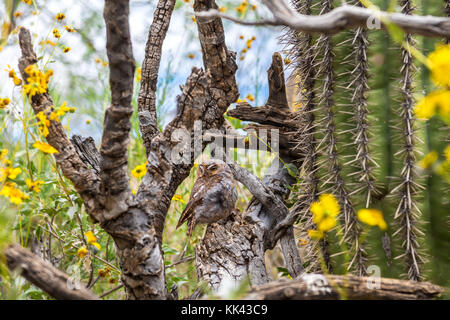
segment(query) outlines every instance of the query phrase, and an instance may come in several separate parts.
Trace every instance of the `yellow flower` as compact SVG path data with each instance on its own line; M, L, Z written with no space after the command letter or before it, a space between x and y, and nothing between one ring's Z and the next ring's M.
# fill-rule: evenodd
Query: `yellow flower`
M19 11L18 11L14 13L14 17L18 18L21 17L22 17L23 13Z
M49 128L50 122L46 115L41 111L36 116L39 121L37 122L38 126L42 133L44 137L47 137L49 133L48 126Z
M450 145L449 145L445 148L444 153L444 155L446 159L447 162L450 162ZM0 158L1 160L1 156Z
M111 269L108 267L100 269L98 271L98 276L101 277L108 277L110 274Z
M70 33L76 32L76 30L71 26L67 25L63 27L65 28L65 30Z
M59 22L63 21L65 18L65 14L63 13L59 13L55 16L55 20Z
M57 149L56 149L50 145L49 144L38 141L33 144L34 149L35 148L36 148L45 153L51 154L55 153L59 153Z
M15 86L19 86L22 82L23 81L19 78L17 76L13 68L11 68L8 64L8 68L10 68L5 70L8 71L9 77L12 78Z
M197 22L196 17L192 16L191 18L194 23L196 23Z
M54 29L53 30L53 36L58 39L62 36L61 35L58 29L56 28Z
M189 53L188 56L188 58L193 59L195 58L195 54L191 53Z
M310 229L309 231L308 229L308 234L310 237L311 238L317 240L323 239L324 235L324 233L322 231Z
M64 47L63 52L64 53L66 53L70 51L72 49L69 47Z
M141 165L139 165L134 168L131 173L132 173L133 176L138 179L143 177L147 173L147 169L145 164Z
M382 212L376 209L360 209L357 214L358 219L362 222L370 226L378 226L381 230L385 230L387 229L387 225L384 219L383 214Z
M287 65L291 64L292 61L288 58L284 58L284 64Z
M335 197L331 194L323 194L319 196L319 201L313 202L311 205L310 210L313 215L313 222L317 225L318 231L322 232L326 232L334 228L337 224L336 218L339 213L340 209L339 203Z
M2 159L8 154L9 150L7 149L1 149L0 152L0 160Z
M139 67L136 69L136 79L137 81L141 81L141 77L142 69L143 68Z
M255 99L253 95L252 94L248 94L246 98L247 99L250 101L253 101L251 102L255 101Z
M416 106L414 110L416 116L420 119L429 119L437 114L446 121L450 123L450 90L439 90L433 92L422 98Z
M0 97L0 109L4 109L6 106L10 104L10 99L8 98L3 98L1 99Z
M48 87L49 78L53 75L53 71L51 70L46 71L45 74L40 71L36 65L30 65L25 68L25 72L30 76L27 79L27 84L23 85L24 93L28 94L30 98L36 94L41 94L46 92Z
M419 161L419 166L424 169L427 169L431 167L435 162L438 158L438 154L436 151L432 151L426 155L425 156L422 160Z
M9 198L10 202L14 204L19 205L22 203L23 199L29 199L29 196L25 194L14 186L16 186L16 184L11 182L6 182L0 191L0 195L4 196Z
M431 73L431 79L436 85L446 87L450 86L450 45L443 45L441 44L436 47L435 51L431 53L428 57L428 62Z
M21 1L27 4L27 5L31 5L33 0L23 0Z
M87 239L87 242L90 244L97 242L97 238L92 231L87 231L89 232L85 232L85 235Z
M227 8L225 7L219 7L219 11L223 13L227 11Z
M27 178L26 181L26 183L29 189L37 193L41 192L40 187L43 183L44 185L44 181L40 180L32 181L31 179Z
M87 251L86 247L82 246L84 247L82 247L77 250L77 254L80 259L84 258L88 253L88 249Z
M21 169L19 168L0 168L0 181L2 181L6 179L6 178L11 179L16 179L19 174L21 173Z
M180 202L184 204L186 203L183 199L181 195L176 194L172 197L172 201L176 201Z

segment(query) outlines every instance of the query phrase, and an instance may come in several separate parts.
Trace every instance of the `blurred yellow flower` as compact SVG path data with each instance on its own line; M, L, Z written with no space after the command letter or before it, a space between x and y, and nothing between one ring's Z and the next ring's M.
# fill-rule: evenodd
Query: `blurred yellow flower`
M319 200L311 204L310 210L313 215L313 222L317 225L317 230L312 230L311 232L312 236L310 237L316 239L320 237L322 233L329 231L334 228L337 224L337 220L336 218L340 210L340 206L336 198L331 194L323 194L319 196Z
M308 229L308 234L310 237L311 238L317 240L323 239L324 236L324 232L317 230L310 229L309 231Z
M66 53L70 51L72 49L69 47L64 47L63 49L63 53Z
M45 181L39 180L32 181L31 179L27 178L26 180L26 184L30 190L35 191L33 192L39 193L41 191L40 186L45 183L43 182Z
M22 203L23 199L29 199L29 196L23 193L23 192L16 188L16 184L11 182L6 182L8 183L5 183L0 191L0 195L4 196L9 198L10 202L14 204L19 205Z
M51 154L56 153L59 151L50 145L49 144L38 141L33 144L34 149L35 148L36 148L45 153Z
M76 30L71 26L67 25L63 27L65 28L65 30L70 33L76 32Z
M384 219L383 214L382 212L376 209L360 209L357 214L358 219L362 222L370 226L378 226L381 230L385 230L387 229L387 225Z
M97 242L97 238L92 231L87 231L89 232L85 232L85 235L87 239L87 241L89 244Z
M431 78L434 83L439 86L448 87L450 86L450 45L438 44L436 48L428 57L428 62L431 73Z
M36 115L36 116L39 121L37 122L38 126L44 137L47 137L49 133L48 126L49 128L50 122L46 115L41 111Z
M255 99L253 95L252 94L248 94L246 98L247 99L250 101L253 101L251 102L255 101Z
M0 168L0 181L2 181L6 179L6 178L11 179L16 179L18 175L22 172L20 168L12 168L6 167L8 168Z
M422 160L418 161L420 162L418 163L421 168L426 169L430 168L436 161L438 158L438 154L436 151L432 151L426 155L425 156Z
M176 201L180 202L184 204L186 203L183 199L181 195L176 194L172 197L172 201Z
M8 64L8 69L5 70L8 71L9 77L12 78L15 86L19 86L22 82L23 81L19 78L17 76L13 68L11 68Z
M0 97L0 109L4 109L6 106L10 104L10 99L8 98L3 98L1 99Z
M439 90L431 93L426 96L420 100L414 109L415 115L418 117L416 118L428 120L436 114L438 115L446 121L450 123L450 90Z
M82 246L84 247L82 247L77 250L77 254L80 259L84 258L88 253L88 249L87 251L86 247Z
M56 28L54 28L52 32L54 37L58 39L62 36L61 35L58 29Z
M139 165L134 168L131 173L132 173L133 176L138 179L143 177L147 173L147 169L145 164L141 165Z
M139 66L136 70L136 79L137 81L141 81L142 68L140 67Z
M66 17L64 13L59 13L55 16L55 20L59 22L63 21L65 18Z

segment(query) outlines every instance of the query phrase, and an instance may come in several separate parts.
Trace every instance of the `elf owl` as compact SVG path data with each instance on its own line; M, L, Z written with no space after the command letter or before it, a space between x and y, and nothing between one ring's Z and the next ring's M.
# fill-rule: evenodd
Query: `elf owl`
M215 159L211 159L206 161L199 165L198 170L198 177L193 187L191 194L190 199L179 220L176 228L180 227L186 220L188 224L187 236L190 237L196 225L200 223L213 223L229 216L233 211L237 197L237 193L232 173L228 165L223 161Z

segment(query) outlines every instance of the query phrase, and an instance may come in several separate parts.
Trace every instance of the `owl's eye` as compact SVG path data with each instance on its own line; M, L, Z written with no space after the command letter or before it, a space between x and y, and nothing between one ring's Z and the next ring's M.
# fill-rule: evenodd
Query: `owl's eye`
M208 170L211 171L215 171L217 169L217 165L213 164L213 165L208 166Z

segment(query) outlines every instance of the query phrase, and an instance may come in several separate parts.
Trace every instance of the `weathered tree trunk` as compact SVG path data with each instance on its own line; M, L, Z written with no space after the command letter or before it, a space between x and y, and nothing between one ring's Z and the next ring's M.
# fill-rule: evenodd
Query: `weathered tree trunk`
M286 216L287 210L282 214L270 208L267 204L272 200L277 199L284 207L283 198L289 194L289 188L296 181L289 173L289 169L284 165L292 163L290 156L291 152L288 143L280 152L281 159L275 159L262 181L255 177L227 159L235 178L246 186L255 197L250 202L244 213L236 212L224 222L209 225L201 242L196 248L196 263L198 277L207 281L214 290L218 290L224 286L228 286L229 281L236 283L244 279L248 276L252 285L258 285L266 283L271 279L267 272L265 262L265 251L274 247L279 239L275 237L273 227ZM288 135L286 127L280 124L286 121L285 115L290 113L287 102L283 66L280 55L276 53L273 57L273 62L268 71L269 89L269 97L265 107L251 108L246 104L241 104L234 110L229 111L228 114L241 119L250 120L270 125L271 129L281 130L281 136ZM287 267L293 279L304 272L294 237L292 225L281 235L280 242ZM271 136L269 144L273 146L276 138ZM256 142L264 150L265 142ZM264 194L267 189L271 191L270 195ZM253 124L252 128L261 128Z

